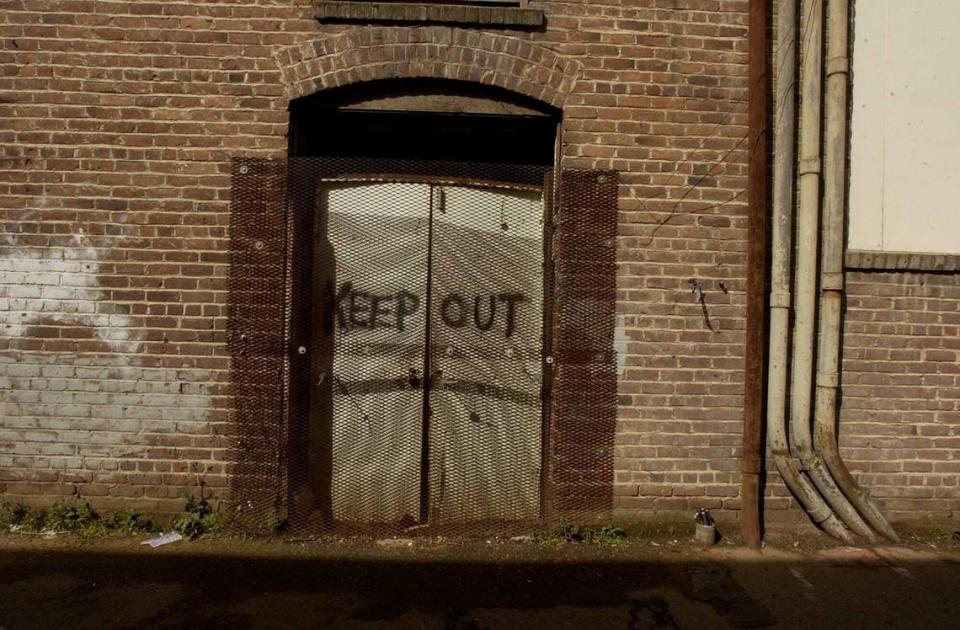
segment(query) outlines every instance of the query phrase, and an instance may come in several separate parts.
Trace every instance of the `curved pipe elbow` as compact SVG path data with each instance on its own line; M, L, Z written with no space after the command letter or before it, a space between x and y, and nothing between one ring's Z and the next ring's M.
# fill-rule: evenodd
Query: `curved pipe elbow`
M893 542L900 542L900 537L883 515L879 508L860 486L854 478L840 455L835 432L831 430L833 423L826 427L826 421L821 422L818 417L817 428L814 436L816 451L842 492L872 529L885 538Z
M811 484L803 475L792 459L784 453L773 453L774 462L786 484L816 525L835 538L849 544L853 543L854 539L851 533L837 517Z

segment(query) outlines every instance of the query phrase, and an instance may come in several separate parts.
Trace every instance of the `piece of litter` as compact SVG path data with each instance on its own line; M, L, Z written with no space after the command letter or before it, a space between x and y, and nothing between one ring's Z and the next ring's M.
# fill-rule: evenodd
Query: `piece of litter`
M807 588L811 589L815 588L813 584L807 579L799 569L793 568L788 569L792 575Z
M173 532L161 535L152 539L141 542L140 545L148 545L152 548L155 548L164 545L182 540L182 535L176 532Z
M377 540L376 543L378 546L392 548L405 546L409 547L414 545L414 541L412 539L398 538L394 538L390 539L385 539Z
M915 579L909 570L903 567L893 567L894 571L903 577L910 580L914 580Z

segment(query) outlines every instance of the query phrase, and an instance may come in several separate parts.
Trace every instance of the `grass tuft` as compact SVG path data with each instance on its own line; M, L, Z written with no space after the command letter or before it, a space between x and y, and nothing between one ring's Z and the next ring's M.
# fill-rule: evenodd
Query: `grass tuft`
M222 516L221 512L215 511L208 501L204 498L198 500L191 497L187 500L184 514L176 519L173 524L173 529L189 540L193 540L207 534L219 533L223 529Z
M562 521L556 528L542 532L534 536L534 540L546 544L569 543L588 543L604 545L616 545L623 544L626 540L627 534L622 528L609 524L596 528L573 524Z

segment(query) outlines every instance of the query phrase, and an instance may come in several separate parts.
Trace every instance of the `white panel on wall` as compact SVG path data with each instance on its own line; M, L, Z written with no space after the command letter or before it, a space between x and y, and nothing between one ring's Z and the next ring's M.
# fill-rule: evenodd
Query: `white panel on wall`
M849 248L853 249L960 254L960 96L960 70L957 65L960 48L960 3L955 0L860 0L855 3L854 36Z

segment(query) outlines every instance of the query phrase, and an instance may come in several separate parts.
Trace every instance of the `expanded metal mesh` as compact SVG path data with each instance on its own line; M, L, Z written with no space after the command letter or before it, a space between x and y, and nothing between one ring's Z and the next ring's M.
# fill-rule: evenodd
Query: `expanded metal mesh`
M309 158L282 161L236 160L233 169L228 337L236 411L228 428L234 436L231 511L238 526L258 531L286 527L298 533L417 533L492 534L527 531L563 519L605 518L611 510L616 396L613 342L617 182L614 173L565 171L557 187L543 167Z

